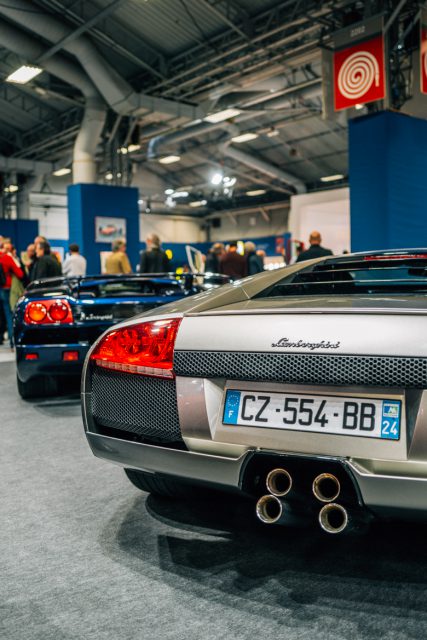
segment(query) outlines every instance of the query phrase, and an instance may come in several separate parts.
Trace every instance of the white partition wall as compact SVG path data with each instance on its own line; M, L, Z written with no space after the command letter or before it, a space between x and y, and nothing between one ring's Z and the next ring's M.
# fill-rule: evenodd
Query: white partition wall
M323 238L322 245L330 249L336 254L340 254L345 250L350 250L350 197L348 187L339 189L329 190L300 195L292 196L288 227L293 240L302 240L307 248L310 231L316 230L320 232Z

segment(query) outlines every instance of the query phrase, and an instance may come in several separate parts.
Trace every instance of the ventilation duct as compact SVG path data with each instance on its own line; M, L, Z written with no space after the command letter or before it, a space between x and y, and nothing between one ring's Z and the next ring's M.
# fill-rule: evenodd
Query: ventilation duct
M87 36L82 35L64 42L64 49L76 57L85 71L111 108L118 113L124 115L142 115L149 112L154 112L193 120L204 116L204 112L198 107L168 99L159 98L135 92L128 83L103 57ZM9 0L4 4L0 4L0 14L55 44L64 40L73 34L73 30L51 15L35 13L33 4L27 0ZM47 69L47 61L42 63Z
M300 179L276 166L248 153L235 148L228 143L225 143L222 148L224 155L233 159L240 163L281 182L293 188L289 193L293 193L293 189L298 194L306 192L306 186Z
M79 89L85 98L85 109L79 133L74 144L73 157L73 182L96 182L97 174L96 170L95 155L105 121L107 108L96 88L79 67L62 56L58 54L44 62L44 68L53 75L62 79ZM0 43L7 49L30 60L35 60L43 54L44 48L38 41L10 25L3 22L0 25ZM43 163L36 163L40 172Z

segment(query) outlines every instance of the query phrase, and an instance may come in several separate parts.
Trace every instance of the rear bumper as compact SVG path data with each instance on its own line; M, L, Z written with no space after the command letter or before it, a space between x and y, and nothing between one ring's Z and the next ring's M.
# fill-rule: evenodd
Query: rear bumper
M236 458L170 449L163 447L121 440L90 432L86 432L87 439L95 456L125 467L175 477L202 484L209 484L220 488L237 491L241 490L243 470L249 458L256 452L251 450ZM358 463L343 459L342 463L347 467L358 487L364 504L378 515L406 515L427 518L427 478L385 475L369 472ZM326 464L328 459L322 456Z
M16 352L17 374L21 382L26 382L36 376L68 376L81 375L85 357L90 347L89 344L57 344L53 345L16 345ZM65 351L76 351L78 354L78 360L74 361L63 361L63 355ZM37 354L38 359L34 360L25 360L27 354Z

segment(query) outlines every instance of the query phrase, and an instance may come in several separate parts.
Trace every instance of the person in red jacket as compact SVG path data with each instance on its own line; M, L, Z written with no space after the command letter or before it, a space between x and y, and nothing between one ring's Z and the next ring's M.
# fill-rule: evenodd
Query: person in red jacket
M245 258L237 252L238 243L234 241L229 243L229 250L220 258L219 267L220 273L230 276L234 280L241 279L247 275L247 266Z
M3 243L0 247L0 266L3 276L1 279L2 285L0 289L0 303L2 304L7 326L9 341L12 350L14 346L13 335L13 328L12 313L9 302L12 274L22 279L24 275L22 270L18 265L11 253L12 244L7 239L3 239Z

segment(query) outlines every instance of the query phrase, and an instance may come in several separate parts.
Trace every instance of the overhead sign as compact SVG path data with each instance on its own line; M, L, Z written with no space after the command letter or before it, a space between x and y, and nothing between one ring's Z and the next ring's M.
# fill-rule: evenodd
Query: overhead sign
M423 94L427 94L427 12L423 10L422 15L421 23L420 46L420 89Z
M356 105L384 99L386 95L386 84L384 42L383 35L379 35L334 52L334 68L333 72L334 82L334 110L340 110L353 107Z

